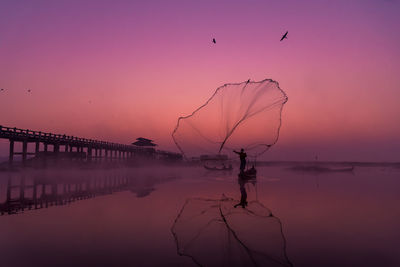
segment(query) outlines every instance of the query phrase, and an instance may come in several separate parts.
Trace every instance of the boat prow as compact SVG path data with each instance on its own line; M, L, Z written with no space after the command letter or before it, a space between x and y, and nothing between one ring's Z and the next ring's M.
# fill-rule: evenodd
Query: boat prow
M241 172L238 174L239 178L244 179L255 179L257 174L257 170L256 170L253 165L253 167L245 171Z

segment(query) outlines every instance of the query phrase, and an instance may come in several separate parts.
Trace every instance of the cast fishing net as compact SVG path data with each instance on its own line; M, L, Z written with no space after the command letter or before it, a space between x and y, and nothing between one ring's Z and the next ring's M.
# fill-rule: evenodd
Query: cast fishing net
M180 117L172 134L174 141L181 152L186 158L197 157L201 155L231 154L233 149L239 150L240 148L244 148L247 154L254 157L258 156L262 154L278 141L281 124L281 117L282 109L288 98L277 82L270 79L266 79L258 82L246 82L231 84L226 84L216 89L213 95L201 106L188 116Z
M172 228L172 232L175 238L178 254L184 256L190 257L198 266L292 266L286 254L286 242L283 234L281 221L277 217L273 216L270 210L257 201L252 201L248 203L246 208L238 207L234 207L239 202L224 196L220 199L191 198L187 200L177 217Z

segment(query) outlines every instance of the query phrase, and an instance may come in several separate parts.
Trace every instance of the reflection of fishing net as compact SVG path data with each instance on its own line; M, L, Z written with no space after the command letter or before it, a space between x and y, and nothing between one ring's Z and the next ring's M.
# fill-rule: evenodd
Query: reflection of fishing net
M232 153L232 149L244 148L250 156L254 156L261 155L278 140L281 123L281 114L283 106L288 99L284 91L280 89L278 83L269 79L258 82L246 82L235 84L226 84L218 88L209 100L190 115L185 117L180 117L172 136L177 146L186 157L191 157L207 154Z
M280 220L272 215L271 211L256 201L249 202L247 208L233 208L237 201L225 197L219 200L196 198L188 199L176 219L172 229L177 246L178 254L190 257L194 262L200 266L292 266L285 252L286 247Z

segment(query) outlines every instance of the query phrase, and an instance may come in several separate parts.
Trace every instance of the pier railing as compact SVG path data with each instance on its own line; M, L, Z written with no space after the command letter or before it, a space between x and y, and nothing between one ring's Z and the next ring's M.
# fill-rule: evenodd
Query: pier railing
M80 160L91 161L93 159L97 161L103 157L107 160L116 159L129 159L138 156L150 157L157 159L162 159L179 160L183 158L180 154L166 151L156 150L150 147L142 147L84 138L62 134L57 134L13 127L0 126L0 138L10 140L9 159L9 163L12 164L14 159L14 155L22 155L22 163L26 163L28 155L34 155L38 158L45 158L51 155L54 158L79 158ZM14 142L22 142L22 152L14 152ZM35 152L28 152L28 143L35 143ZM54 146L52 151L48 151L48 145ZM43 151L40 151L40 144L43 144ZM60 146L63 146L65 151L60 151ZM59 157L60 153L63 153L64 157Z
M138 148L131 145L119 144L110 142L91 139L82 138L63 134L57 134L31 130L27 129L23 129L7 127L0 125L0 138L15 139L23 141L26 140L29 142L41 141L42 142L54 143L57 142L61 144L66 143L72 143L77 145L86 146L90 145L95 146L110 147L124 149L131 149L133 150Z

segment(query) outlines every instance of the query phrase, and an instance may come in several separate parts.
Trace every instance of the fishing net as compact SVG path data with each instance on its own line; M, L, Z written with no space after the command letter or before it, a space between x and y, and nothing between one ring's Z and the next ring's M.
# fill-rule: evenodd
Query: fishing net
M226 84L218 88L205 104L201 106L188 116L180 117L172 134L174 141L181 152L186 158L197 157L206 154L210 155L221 154L231 154L233 149L244 148L247 154L255 157L261 155L277 142L281 125L281 117L282 109L288 98L277 82L269 79L258 82L245 82L233 84Z
M272 215L271 211L265 207L258 201L252 201L247 204L246 208L239 207L237 201L233 199L224 196L218 200L214 199L192 198L187 200L177 217L172 228L172 232L175 238L178 254L184 256L190 257L198 266L293 266L286 255L286 242L284 237L280 220Z

